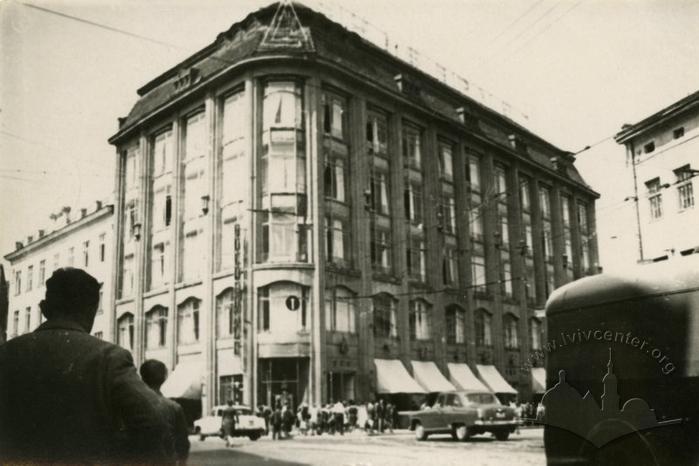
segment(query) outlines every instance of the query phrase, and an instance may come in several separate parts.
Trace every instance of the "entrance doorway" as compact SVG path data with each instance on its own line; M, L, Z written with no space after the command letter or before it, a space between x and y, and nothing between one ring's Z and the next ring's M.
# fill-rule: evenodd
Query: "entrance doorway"
M258 360L258 402L272 407L280 406L286 404L294 411L300 402L308 402L309 358L269 358Z
M327 372L327 384L328 394L327 401L329 402L346 401L355 400L355 372Z

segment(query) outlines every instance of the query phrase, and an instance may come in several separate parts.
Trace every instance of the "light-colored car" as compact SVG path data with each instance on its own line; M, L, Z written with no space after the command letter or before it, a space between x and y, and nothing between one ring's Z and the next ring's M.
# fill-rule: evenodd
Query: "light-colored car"
M265 434L266 428L264 419L256 416L248 406L240 405L232 405L238 414L233 435L235 437L249 437L253 442ZM208 436L223 436L222 427L222 417L224 410L228 408L227 404L213 407L209 416L206 416L194 421L194 433L199 436L202 441Z
M431 434L450 433L455 439L463 441L474 435L490 432L499 440L507 440L510 434L516 430L519 421L513 408L502 405L493 393L487 392L462 391L440 393L432 407L413 413L410 420L410 429L414 431L417 440L424 440Z

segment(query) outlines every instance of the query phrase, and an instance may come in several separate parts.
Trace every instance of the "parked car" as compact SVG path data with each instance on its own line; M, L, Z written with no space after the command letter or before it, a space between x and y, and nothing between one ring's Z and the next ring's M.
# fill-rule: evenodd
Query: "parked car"
M242 405L232 405L238 415L233 434L236 437L248 437L254 441L266 433L265 420L255 415L249 407ZM228 408L227 404L213 407L210 415L206 416L194 421L194 433L199 436L201 441L205 440L207 436L216 436L223 437L222 426L222 417L224 410Z
M440 393L432 406L412 414L410 420L410 429L414 431L416 439L420 441L424 440L431 434L451 433L452 437L458 440L463 441L474 435L490 432L499 440L507 440L510 434L516 430L519 421L513 408L502 405L498 400L495 395L489 392L462 391Z

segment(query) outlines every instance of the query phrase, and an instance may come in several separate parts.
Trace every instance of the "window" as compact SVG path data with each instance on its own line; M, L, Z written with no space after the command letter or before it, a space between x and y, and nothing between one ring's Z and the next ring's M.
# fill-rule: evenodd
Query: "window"
M333 331L351 333L355 333L356 329L356 324L355 295L349 290L343 287L338 287L326 290L325 307L326 330Z
M106 235L107 234L103 233L99 235L99 252L100 262L104 263L105 259L106 247Z
M420 238L411 238L410 242L406 250L407 256L407 266L410 277L424 282L426 278L426 250L425 241Z
M306 225L302 223L298 223L298 219L295 215L282 212L270 212L264 219L262 226L262 246L263 260L274 262L294 262L307 260L306 249Z
M171 199L171 187L170 183L165 185L153 188L152 209L152 231L156 232L161 231L170 225L172 212Z
M388 177L388 173L378 172L373 172L371 176L371 207L374 212L384 215L390 215L390 209Z
M453 150L452 145L444 142L440 142L439 146L440 154L439 162L440 162L439 169L440 167L440 177L444 180L449 181L453 181Z
M367 116L366 137L368 154L373 155L379 155L383 156L387 155L387 122L385 116L376 112L369 111Z
M504 294L508 297L512 297L513 293L512 275L511 268L511 264L508 262L502 262L502 287Z
M323 127L324 133L328 134L337 139L344 139L345 128L346 124L346 103L344 99L326 92L322 94L323 117Z
M402 147L405 166L419 170L421 166L422 151L421 144L421 137L420 130L412 125L406 124L403 129Z
M518 334L518 322L516 318L510 315L506 315L504 318L504 343L506 349L516 349L519 347Z
M31 291L33 287L33 265L28 265L27 270L26 291Z
M472 284L476 293L487 293L486 282L486 272L485 257L483 247L483 245L474 243L471 253L471 276Z
M20 335L20 327L19 329L20 323L20 310L15 310L13 316L13 323L14 335Z
M442 198L441 212L442 216L442 226L444 234L456 235L456 217L455 200L453 194L444 194Z
M649 203L650 211L650 215L651 219L656 219L661 218L663 213L662 208L662 197L660 180L659 178L655 178L651 180L646 182L647 192Z
M550 198L550 192L548 188L544 187L539 187L539 207L541 214L543 218L550 218L551 209Z
M443 265L443 281L445 285L450 286L454 286L458 285L458 264L456 250L453 246L445 246L444 252Z
M15 296L17 296L21 294L22 290L22 274L20 270L16 270L15 273Z
M151 258L151 278L150 289L154 289L160 286L162 286L168 283L167 276L168 267L166 261L167 260L166 247L170 243L162 243L162 242L154 245L152 249Z
M117 320L117 343L124 348L130 351L134 348L134 316L130 313L125 313Z
M177 323L178 335L178 344L190 344L197 343L199 340L200 327L199 326L199 310L201 301L195 298L189 298L178 306L178 319Z
M678 139L684 136L685 132L685 131L684 127L680 127L673 130L673 137L674 139Z
M477 311L476 312L475 322L476 338L476 346L492 346L491 329L491 325L492 317L486 310L482 309Z
M129 297L133 294L134 286L133 276L134 272L134 257L132 254L124 257L122 266L121 287L121 292L120 297L123 298Z
M373 224L370 232L371 236L370 239L371 257L372 267L376 270L385 273L390 273L392 267L391 254L391 235L390 231L380 228Z
M542 347L541 342L542 330L541 325L539 321L535 319L530 319L530 334L531 350L541 350Z
M499 196L507 193L507 182L506 169L501 166L495 166L495 183L496 195L501 199L505 196Z
M692 178L695 176L689 164L675 170L677 190L678 193L679 209L683 210L694 207L693 185Z
M44 286L45 281L46 267L46 260L41 260L39 264L38 277L38 281L37 286L41 287Z
M391 296L386 294L373 297L373 313L374 335L377 337L384 338L397 337L396 317L395 302Z
M155 136L152 141L153 163L153 177L158 177L172 171L173 161L172 130L167 130Z
M136 143L134 145L127 149L123 159L125 159L124 174L125 189L127 192L138 189L138 169L139 147Z
M216 307L218 328L217 337L232 337L237 340L241 338L243 308L245 301L242 291L237 298L234 288L228 288L216 297ZM235 355L239 354L239 347L234 347Z
M654 141L651 141L643 146L644 153L652 153L655 149L655 145Z
M201 212L201 198L205 191L205 178L207 139L205 112L200 112L195 115L188 117L185 122L184 127L185 139L184 143L183 178L183 217L185 221L194 219L199 217Z
M480 158L476 156L472 155L468 157L468 164L466 168L468 182L472 191L480 192L481 185L480 182Z
M431 330L429 306L424 300L415 300L409 302L409 318L410 336L411 340L427 340L431 338Z
M350 249L349 230L348 232L347 224L344 220L328 216L326 219L326 261L340 265L349 265Z
M55 253L53 259L53 268L52 270L54 271L58 269L60 265L60 253Z
M258 331L281 335L307 331L308 325L308 288L292 282L279 282L258 289L259 310L258 315ZM297 308L292 308L288 306L296 304Z
M89 265L89 241L85 241L83 244L83 263L84 267L88 267Z
M70 247L68 250L68 258L67 263L70 267L74 266L74 247Z
M342 202L345 202L347 197L346 194L347 187L345 181L346 176L345 160L341 158L337 158L329 159L327 154L326 157L324 177L325 196L332 199Z
M103 338L103 333L102 331L98 331L94 333L95 338L102 340Z
M414 225L421 225L423 221L423 192L421 184L414 182L408 182L406 185L404 195L404 203L406 219L407 219Z
M25 312L25 324L24 328L26 334L27 333L31 331L31 307L26 307Z
M239 202L247 198L248 183L243 181L241 175L246 169L246 102L244 98L244 91L239 91L225 97L223 101L221 134L219 154L221 166L220 182L221 186L221 206Z
M161 306L157 306L145 314L146 336L146 348L151 349L165 347L167 343L167 334L168 312L167 308Z
M530 188L530 181L526 178L522 177L520 180L520 197L521 209L524 211L530 211L531 207Z
M102 288L103 283L100 283L100 287L98 301L97 314L102 314L103 312L103 296L104 292Z
M465 328L466 314L465 310L455 305L453 305L446 308L446 333L447 343L452 344L460 344L465 343Z
M186 233L184 239L181 269L181 274L183 282L192 282L200 280L203 266L202 249L200 244L201 242L201 231L195 230Z

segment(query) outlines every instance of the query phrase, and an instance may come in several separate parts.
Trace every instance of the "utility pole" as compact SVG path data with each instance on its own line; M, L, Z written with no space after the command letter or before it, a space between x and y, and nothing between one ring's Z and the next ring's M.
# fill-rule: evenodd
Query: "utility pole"
M639 262L644 262L644 257L642 235L640 216L639 198L638 189L638 184L636 166L634 148L633 142L630 142L626 150L630 150L634 187L634 199L636 219L639 254Z

